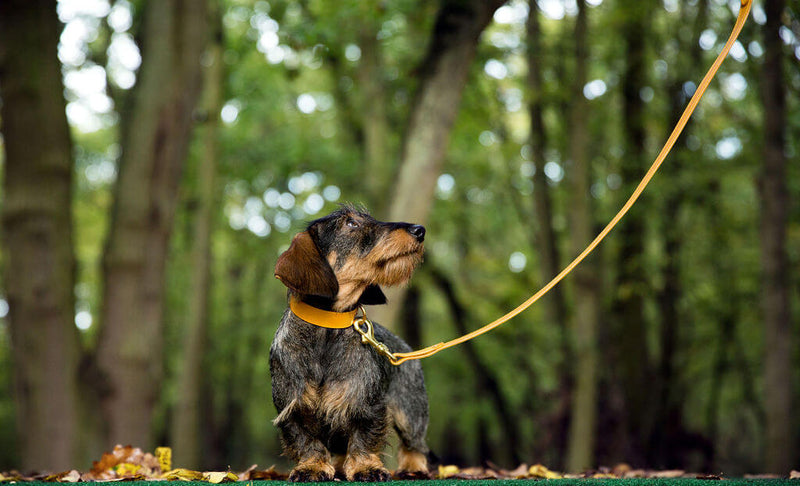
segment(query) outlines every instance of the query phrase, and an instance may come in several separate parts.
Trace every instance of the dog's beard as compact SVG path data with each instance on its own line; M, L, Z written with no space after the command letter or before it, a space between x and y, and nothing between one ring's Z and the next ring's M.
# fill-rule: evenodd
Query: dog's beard
M412 252L404 253L389 259L382 262L378 273L379 277L374 283L388 286L401 285L407 282L411 277L413 272L422 260L423 251L421 245L418 250Z

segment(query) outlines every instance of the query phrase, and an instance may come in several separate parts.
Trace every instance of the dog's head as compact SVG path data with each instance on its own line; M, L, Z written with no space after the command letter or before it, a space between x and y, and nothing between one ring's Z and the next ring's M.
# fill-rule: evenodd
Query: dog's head
M275 276L292 291L300 295L316 296L331 300L333 311L349 310L360 304L382 304L387 301L379 285L398 285L406 282L422 259L425 230L423 226L400 222L383 222L375 220L367 213L350 206L344 206L329 215L311 222L306 230L295 236L289 248L278 258L275 269Z

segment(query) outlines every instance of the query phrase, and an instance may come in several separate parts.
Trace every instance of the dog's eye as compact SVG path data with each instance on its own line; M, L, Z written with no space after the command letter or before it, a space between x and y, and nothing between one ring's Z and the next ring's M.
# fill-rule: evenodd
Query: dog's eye
M357 228L360 226L359 223L351 219L348 219L346 223L347 226L351 228Z

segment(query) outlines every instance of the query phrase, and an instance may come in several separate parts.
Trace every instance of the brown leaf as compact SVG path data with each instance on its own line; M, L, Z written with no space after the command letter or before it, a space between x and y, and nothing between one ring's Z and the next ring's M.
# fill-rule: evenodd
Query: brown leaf
M523 463L519 465L516 469L512 470L500 470L500 473L504 476L516 479L523 479L529 477L529 469L528 465Z
M796 470L792 470L790 473L789 478L792 479L800 479L800 471Z
M253 464L250 468L238 475L240 481L261 480L288 480L288 475L280 472L276 470L274 464L265 470L261 470L257 469L257 465Z
M626 463L620 463L612 468L611 473L617 476L622 477L629 473L632 469L630 465Z
M684 475L685 471L681 470L666 470L664 471L654 471L651 475L651 477L656 478L678 478Z
M239 473L238 475L241 481L248 481L252 479L251 474L252 472L256 470L257 466L257 464L252 464L248 469L244 471Z
M721 475L707 474L699 474L695 476L696 479L707 480L722 480L722 479Z
M633 469L626 472L623 477L626 478L643 478L647 477L647 473L645 470L641 469Z

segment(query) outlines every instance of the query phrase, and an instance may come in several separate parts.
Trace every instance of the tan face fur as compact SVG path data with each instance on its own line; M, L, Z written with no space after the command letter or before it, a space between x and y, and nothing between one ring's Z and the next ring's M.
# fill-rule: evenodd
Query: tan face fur
M384 303L380 302L363 302L365 294L382 294L377 286L385 285L389 286L400 285L408 281L417 265L422 261L425 231L423 227L406 223L386 223L378 221L365 213L348 207L344 207L330 215L311 223L306 231L296 236L291 247L279 258L275 275L293 290L301 294L319 295L333 299L332 309L336 311L350 310L360 303ZM300 268L287 268L297 264Z

